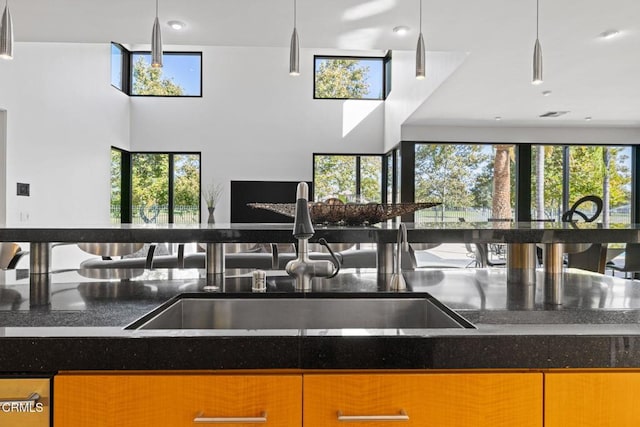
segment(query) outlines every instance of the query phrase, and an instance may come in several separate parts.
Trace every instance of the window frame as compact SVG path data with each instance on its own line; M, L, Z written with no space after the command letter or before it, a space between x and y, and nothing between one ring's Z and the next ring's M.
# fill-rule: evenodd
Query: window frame
M355 189L357 195L362 195L361 180L362 182L361 159L363 157L378 157L381 159L380 178L380 197L381 203L385 203L383 196L385 193L385 179L384 175L386 158L385 154L375 153L338 153L334 152L328 153L318 153L314 152L312 156L312 180L314 191L315 193L316 183L315 179L316 177L316 157L319 156L355 157ZM314 196L315 201L315 195Z
M384 155L393 155L396 151L400 151L404 154L414 152L416 144L455 144L470 145L474 144L485 145L507 144L515 147L516 152L515 165L515 185L514 189L516 221L531 221L532 196L531 198L532 182L531 171L532 149L534 145L563 147L564 151L573 146L599 146L628 147L632 150L630 156L631 166L630 170L631 180L630 203L630 223L640 223L640 209L636 206L640 200L640 145L629 143L588 143L572 144L557 142L545 142L527 143L486 141L488 142L463 141L411 140L413 141L403 141L397 146L387 151ZM402 196L402 202L415 202L414 184L415 178L415 158L411 159L403 157L401 165L394 165L397 171L403 178L410 177L411 179L401 179L398 190ZM563 178L563 197L567 200L562 203L568 206L568 181ZM568 163L563 161L563 174L568 174ZM409 214L404 221L413 221L413 214Z
M199 84L200 90L198 95L151 95L133 94L133 65L132 56L138 54L151 54L151 51L141 50L129 50L121 44L112 41L110 45L116 47L122 52L122 84L123 88L121 89L111 83L111 86L130 97L172 98L202 98L204 90L203 75L203 60L204 56L202 51L164 51L163 55L175 56L179 55L190 56L200 56L200 79Z
M128 224L133 223L133 214L132 210L133 200L133 157L136 155L168 155L168 224L174 224L174 202L175 180L174 168L175 156L180 155L199 155L199 186L198 209L199 218L198 223L202 223L202 152L198 151L129 151L112 145L111 149L119 151L122 157L121 170L121 224Z
M344 101L348 100L367 101L382 101L386 100L391 91L390 87L387 91L387 63L391 63L392 61L391 51L389 51L383 56L368 56L346 55L313 55L313 100L339 100ZM381 63L382 76L381 77L381 92L382 96L379 98L332 98L316 97L316 69L317 59L333 59L337 60L341 59L348 60L375 60ZM393 68L390 65L389 69Z
M130 89L130 72L129 74L130 66L130 51L121 44L116 42L111 42L110 44L112 48L115 47L120 51L122 60L121 69L121 81L122 89L114 85L112 79L110 79L110 83L112 87L125 94L129 95Z
M151 55L150 51L140 50L130 51L129 60L129 96L134 97L168 98L202 98L203 94L203 53L200 51L163 51L163 56L200 56L200 95L151 95L133 94L133 55L146 54Z

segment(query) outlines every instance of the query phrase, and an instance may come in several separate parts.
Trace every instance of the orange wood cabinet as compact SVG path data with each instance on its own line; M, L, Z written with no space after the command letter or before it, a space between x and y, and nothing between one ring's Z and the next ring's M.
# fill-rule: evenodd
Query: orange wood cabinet
M619 372L551 372L545 374L545 427L570 427L574 426L585 427L635 427L640 426L640 372Z
M0 379L0 426L14 426L27 427L44 426L49 425L50 413L50 380L47 378L26 378L12 379Z
M303 425L317 427L345 425L374 427L392 424L426 427L502 426L541 427L543 416L543 373L488 373L384 374L314 374L304 375ZM391 423L392 419L398 421L404 419L402 423ZM376 417L383 419L376 422Z
M302 375L294 375L145 374L61 374L54 377L54 427L100 427L107 426L128 427L149 426L158 427L167 426L176 427L198 425L194 421L211 422L213 418L222 423L217 425L254 426L266 416L268 426L294 427L302 424L301 400L302 390Z

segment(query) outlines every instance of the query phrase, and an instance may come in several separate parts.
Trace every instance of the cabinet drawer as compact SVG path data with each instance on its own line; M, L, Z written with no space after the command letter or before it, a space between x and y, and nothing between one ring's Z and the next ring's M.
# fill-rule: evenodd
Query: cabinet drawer
M396 374L304 375L304 426L322 427L327 426L376 426L401 425L427 427L496 426L540 427L542 423L542 374L532 373L490 373L470 374L447 373L443 374Z
M165 426L216 425L194 423L196 419L203 421L218 421L218 425L253 426L260 424L285 427L300 426L302 418L300 396L302 392L302 378L297 375L85 375L57 375L54 380L54 423L55 427L106 426L131 427L144 425ZM266 417L267 424L260 422L262 417Z
M545 374L545 426L552 427L570 427L574 426L587 427L636 427L640 425L640 412L636 407L640 399L640 372L568 372L566 373L551 373Z
M41 427L45 427L50 425L50 382L49 378L13 378L9 379L0 379L0 426Z

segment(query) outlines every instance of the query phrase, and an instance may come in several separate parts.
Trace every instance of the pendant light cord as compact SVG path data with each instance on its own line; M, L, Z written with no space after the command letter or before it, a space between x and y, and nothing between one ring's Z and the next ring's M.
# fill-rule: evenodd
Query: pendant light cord
M422 0L420 0L420 14L419 18L420 26L420 33L422 33Z
M294 28L296 28L297 24L297 2L298 1L294 0Z
M158 1L160 0L156 0L156 17L158 17Z
M539 0L536 0L536 39L538 39L539 27Z

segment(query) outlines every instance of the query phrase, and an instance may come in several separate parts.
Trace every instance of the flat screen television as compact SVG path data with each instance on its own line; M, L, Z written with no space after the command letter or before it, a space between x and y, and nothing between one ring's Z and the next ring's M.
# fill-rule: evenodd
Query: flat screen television
M247 206L247 203L295 203L297 184L301 181L231 181L231 223L293 223L293 218L263 209L258 209ZM308 182L310 195L309 199L313 201L313 192L312 183Z

